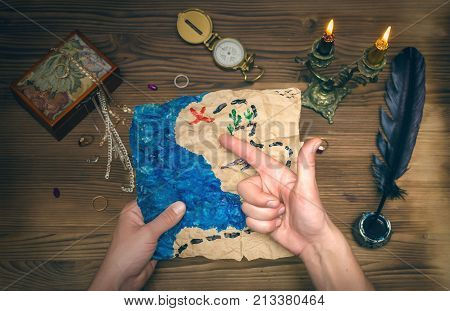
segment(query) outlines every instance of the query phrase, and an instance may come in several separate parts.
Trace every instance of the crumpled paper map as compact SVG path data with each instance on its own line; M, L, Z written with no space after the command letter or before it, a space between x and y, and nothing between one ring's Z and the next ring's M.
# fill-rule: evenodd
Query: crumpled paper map
M180 200L186 203L187 209L186 214L179 224L161 236L153 259L169 259L175 257L186 257L203 256L210 259L230 259L241 260L245 257L249 260L260 258L271 259L293 256L267 235L256 233L246 228L244 215L241 210L241 200L235 189L239 181L257 173L246 162L229 152L219 145L218 138L222 133L227 133L248 141L295 171L297 154L301 146L299 134L299 123L301 107L301 96L298 88L273 90L225 90L178 98L161 105L150 104L136 107L130 134L130 142L136 174L138 201L146 222L153 219L174 201Z

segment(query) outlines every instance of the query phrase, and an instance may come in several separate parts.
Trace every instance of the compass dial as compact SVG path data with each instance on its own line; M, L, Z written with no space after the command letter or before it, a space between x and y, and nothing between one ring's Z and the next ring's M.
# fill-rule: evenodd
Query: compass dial
M213 55L214 59L218 65L227 68L232 68L240 64L244 59L245 55L245 51L243 47L239 41L235 39L229 38L225 38L218 41L214 48Z

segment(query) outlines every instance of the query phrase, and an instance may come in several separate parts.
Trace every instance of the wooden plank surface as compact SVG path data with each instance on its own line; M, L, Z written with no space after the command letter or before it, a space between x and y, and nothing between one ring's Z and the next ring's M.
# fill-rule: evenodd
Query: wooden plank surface
M49 30L51 34L0 2L0 288L38 290L87 288L107 249L118 211L134 196L120 192L119 185L125 180L119 165L114 165L111 182L103 180L106 150L93 145L80 149L76 143L81 134L96 134L89 116L61 142L57 142L15 102L7 86L59 41L54 35L62 37L76 28L88 36L96 46L118 64L126 81L113 95L117 102L132 106L149 102L161 102L182 95L222 89L246 87L237 73L224 72L215 67L209 53L201 46L189 46L180 40L175 29L177 13L189 7L203 8L211 14L216 32L240 39L248 49L257 53L256 64L266 67L266 76L255 87L268 88L280 85L296 85L299 66L293 62L294 56L308 53L311 43L321 34L328 19L335 18L336 32L337 60L328 71L333 72L339 65L351 63L381 34L387 25L393 25L393 37L445 2L440 0L356 1L268 1L115 1L6 0L7 3ZM384 103L383 90L389 67L381 74L379 83L355 90L338 110L333 126L313 112L304 108L302 115L302 135L326 137L331 147L318 158L318 181L324 205L340 229L344 232L369 278L379 290L441 290L449 288L449 183L448 150L450 89L448 79L450 42L448 38L450 4L443 7L402 33L391 42L389 59L406 46L415 46L424 54L427 65L427 96L423 121L408 173L398 182L409 191L407 201L388 201L385 211L395 229L391 241L385 248L374 250L362 249L354 243L349 228L356 216L369 209L374 209L379 199L370 172L370 156L375 150L374 138L378 127L378 108ZM210 261L200 257L159 263L158 270L145 287L152 290L189 289L301 290L313 288L303 264L295 259L243 261ZM111 205L100 214L91 208L91 199L97 195L107 196ZM179 73L186 73L192 80L188 88L181 90L173 87L173 78ZM100 164L86 164L86 159L96 154L101 156ZM150 82L158 84L158 92L150 92L146 86ZM61 198L55 199L52 194L53 187L61 188ZM122 138L127 141L127 128L120 128Z

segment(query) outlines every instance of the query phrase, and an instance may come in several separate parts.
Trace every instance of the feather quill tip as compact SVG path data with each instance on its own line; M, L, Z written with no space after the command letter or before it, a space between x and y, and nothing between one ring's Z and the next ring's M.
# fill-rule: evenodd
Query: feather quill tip
M405 199L407 192L403 189L396 185L395 180L386 178L390 174L388 173L389 167L376 156L372 154L372 170L376 185L379 192L384 195L389 199Z

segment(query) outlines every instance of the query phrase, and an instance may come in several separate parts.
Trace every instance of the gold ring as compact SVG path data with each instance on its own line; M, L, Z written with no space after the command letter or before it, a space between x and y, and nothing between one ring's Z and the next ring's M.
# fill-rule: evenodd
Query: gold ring
M101 212L105 210L108 206L108 199L106 197L102 196L97 196L92 199L92 206L97 212ZM99 199L103 199L104 203L104 206L100 208L96 208L96 204L94 203Z
M68 77L69 75L70 69L68 65L64 64L59 64L55 66L54 71L55 74L57 78L62 79L64 79ZM62 75L58 75L57 67L63 67L64 69Z

